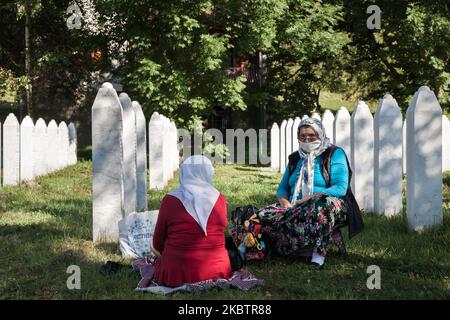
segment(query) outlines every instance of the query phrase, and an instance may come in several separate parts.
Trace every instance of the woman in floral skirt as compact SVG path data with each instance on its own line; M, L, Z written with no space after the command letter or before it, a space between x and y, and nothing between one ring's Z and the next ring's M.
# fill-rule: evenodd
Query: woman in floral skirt
M326 136L320 120L313 118L306 118L300 123L298 130L299 150L289 155L289 162L277 191L277 196L280 206L271 206L261 209L260 214L265 226L265 230L271 238L276 251L284 255L288 255L304 247L314 246L311 262L311 267L321 269L324 265L325 258L330 240L336 227L340 226L349 225L349 234L350 238L360 232L363 226L359 209L350 188L351 170L344 150L331 144Z

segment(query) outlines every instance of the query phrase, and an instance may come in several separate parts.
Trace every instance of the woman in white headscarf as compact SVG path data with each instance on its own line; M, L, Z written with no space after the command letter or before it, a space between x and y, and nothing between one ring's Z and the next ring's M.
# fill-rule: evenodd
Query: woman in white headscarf
M226 251L224 233L227 223L227 216L226 201L224 197L212 184L214 169L209 159L200 155L195 155L186 159L180 167L179 180L181 185L163 198L160 209L153 239L153 251L159 256L155 265L155 273L157 284L174 287L205 280L223 278L228 279L231 275L231 267L227 250Z
M362 220L359 209L350 188L351 170L344 150L330 143L319 119L305 118L299 125L297 134L300 148L289 156L289 162L277 191L277 197L280 205L287 210L276 214L271 216L268 211L269 220L276 221L271 228L271 233L278 251L284 254L289 254L306 247L313 246L314 250L312 255L311 266L318 269L323 268L329 242L333 236L340 247L341 251L345 251L339 230L334 227L349 225L349 237L351 238L362 230Z

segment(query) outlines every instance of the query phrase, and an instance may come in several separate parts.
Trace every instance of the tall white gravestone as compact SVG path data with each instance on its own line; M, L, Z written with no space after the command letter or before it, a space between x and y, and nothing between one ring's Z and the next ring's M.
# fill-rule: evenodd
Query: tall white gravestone
M158 112L154 112L151 117L149 124L149 132L148 136L149 144L149 184L150 189L163 189L165 185L163 169L163 121L162 117Z
M164 185L166 186L169 180L173 178L172 168L170 162L170 121L167 117L163 116L163 133L164 131L163 138L163 167L164 181Z
M271 140L270 145L271 159L271 168L274 169L279 169L280 167L280 145L279 128L277 124L278 123L273 123L271 130Z
M175 163L176 156L175 158L175 145L176 147L175 132L176 130L175 125L173 121L170 121L169 125L170 135L170 157L171 171L174 172L175 172L176 168Z
M170 142L169 159L170 167L172 174L172 178L174 173L176 169L175 164L175 146L176 144L174 132L175 133L174 127L175 128L173 121L170 121L169 124L169 134Z
M10 113L5 120L3 127L3 186L12 185L18 185L20 177L20 126L18 121L14 114Z
M294 122L293 119L289 118L287 122L286 129L286 135L285 133L286 139L286 165L288 162L288 157L292 152L293 145L292 144L292 138L293 132L292 134L293 122Z
M140 105L137 101L133 101L132 104L134 110L135 116L135 122L137 143L136 156L136 183L137 193L136 206L138 211L143 211L147 210L147 167L146 132L146 120L144 114Z
M106 82L102 86L98 92L92 107L92 138L93 182L93 241L118 241L119 237L118 222L125 216L123 210L123 161L122 138L122 110L120 102L116 92L111 84Z
M179 167L180 163L180 159L178 147L178 136L177 132L178 132L175 122L172 123L173 143L174 143L173 148L173 155L174 171L177 171Z
M46 133L47 127L45 121L40 117L36 122L35 126L34 135L33 157L34 161L34 172L35 176L41 176L46 174L46 160L47 148L48 144L46 141Z
M353 170L352 187L355 197L361 209L371 212L374 210L374 133L373 118L369 108L363 101L359 101L351 117L351 153Z
M353 168L352 162L351 149L351 117L348 111L345 107L341 107L338 111L335 118L333 129L333 133L334 137L335 145L339 146L343 148L346 154L352 168Z
M326 109L322 117L322 124L324 128L326 136L329 138L330 142L334 144L334 127L333 129L334 123L334 119L335 119L333 114L330 110Z
M294 152L298 150L299 148L298 137L297 132L298 134L298 128L301 121L299 117L295 117L292 129L292 152Z
M69 140L69 157L68 162L69 160L69 165L73 165L77 163L77 134L75 125L72 121L68 126Z
M406 161L407 153L406 149L407 141L406 133L407 125L406 116L403 122L403 134L402 153L402 161L403 173L406 174Z
M48 125L47 130L48 152L46 158L48 173L54 172L58 168L59 152L58 147L59 149L58 132L58 126L55 120L51 120Z
M374 209L377 214L388 216L392 216L402 211L402 142L403 136L401 111L396 101L392 96L388 94L379 102L375 115L374 124L374 186Z
M124 200L123 204L125 216L136 211L137 188L136 187L136 151L137 145L136 140L136 119L131 100L126 93L120 93L119 98L122 107L123 125L122 141L123 151L123 158Z
M60 153L60 157L59 162L60 160L59 168L63 168L67 166L68 165L69 149L69 136L68 129L67 125L65 121L61 121L58 128L60 143L59 142Z
M415 94L407 110L407 216L409 228L420 233L429 227L442 224L443 220L442 207L442 111L439 103L434 93L426 86L421 86Z
M20 134L20 181L30 181L34 179L34 172L33 147L35 143L34 138L34 124L32 119L27 115L22 121L21 125Z
M280 172L283 173L284 173L287 164L286 161L286 129L287 121L285 120L283 120L280 127Z

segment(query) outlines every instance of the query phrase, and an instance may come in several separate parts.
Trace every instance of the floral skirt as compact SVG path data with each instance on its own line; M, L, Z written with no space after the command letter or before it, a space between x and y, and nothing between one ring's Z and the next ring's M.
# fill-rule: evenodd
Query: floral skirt
M289 255L300 249L310 246L316 246L319 254L326 255L333 229L336 225L342 225L346 223L348 210L343 199L329 196L322 195L322 196L313 198L305 202L290 208L285 209L273 205L260 209L259 213L263 226L263 232L268 235L271 241L272 248L276 253L284 255Z

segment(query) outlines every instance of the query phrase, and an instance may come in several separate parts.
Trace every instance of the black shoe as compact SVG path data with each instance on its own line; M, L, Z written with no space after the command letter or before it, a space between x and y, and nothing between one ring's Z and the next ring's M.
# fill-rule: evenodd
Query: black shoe
M325 263L324 262L321 266L319 263L315 262L310 262L309 267L310 270L320 270L324 268Z

